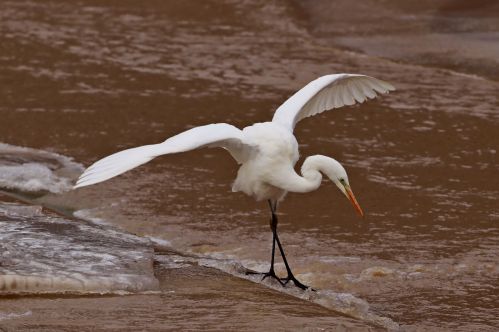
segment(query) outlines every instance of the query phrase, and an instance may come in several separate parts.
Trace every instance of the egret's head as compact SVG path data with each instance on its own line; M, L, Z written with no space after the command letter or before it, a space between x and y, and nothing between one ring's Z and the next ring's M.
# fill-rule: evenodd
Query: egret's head
M302 167L302 175L313 177L314 172L321 172L327 176L332 181L333 181L340 190L350 201L360 216L363 216L364 214L351 189L346 171L340 163L334 159L323 155L315 155L307 158ZM314 173L316 174L320 177L319 173Z
M363 210L362 210L353 193L349 184L348 179L348 178L345 171L344 175L340 176L333 180L334 182L340 190L350 201L360 216L364 216Z
M349 200L352 204L355 209L360 216L365 216L351 189L346 171L342 165L334 159L330 158L329 165L330 166L327 175L336 185L340 190Z

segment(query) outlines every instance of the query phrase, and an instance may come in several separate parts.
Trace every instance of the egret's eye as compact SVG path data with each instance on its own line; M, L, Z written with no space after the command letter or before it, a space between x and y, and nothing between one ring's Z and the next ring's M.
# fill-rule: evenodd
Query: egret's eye
M339 179L340 183L345 184L345 179L343 178L341 178Z

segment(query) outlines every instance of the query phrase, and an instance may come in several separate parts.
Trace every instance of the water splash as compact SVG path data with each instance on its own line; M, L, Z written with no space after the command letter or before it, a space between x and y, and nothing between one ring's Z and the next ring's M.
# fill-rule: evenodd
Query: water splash
M75 162L70 158L58 154L40 150L16 146L0 143L0 188L24 192L33 193L44 192L59 193L70 190L74 180L83 170L82 165Z

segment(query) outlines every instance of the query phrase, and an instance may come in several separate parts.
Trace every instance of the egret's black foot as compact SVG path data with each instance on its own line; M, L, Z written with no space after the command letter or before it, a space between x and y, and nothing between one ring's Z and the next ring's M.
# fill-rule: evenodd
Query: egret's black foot
M288 275L288 277L279 279L284 286L288 284L290 282L288 281L293 281L294 285L299 288L303 290L305 290L309 289L313 291L317 291L309 286L303 284L294 277L294 275L290 274L292 275Z
M253 270L247 269L245 273L247 275L261 275L262 277L262 281L269 277L274 279L276 280L284 287L291 281L293 282L295 286L303 290L305 290L309 289L313 291L317 291L309 286L305 285L296 279L292 274L285 278L280 278L276 275L274 270L272 269L268 272L264 273L262 272L258 272Z
M270 271L265 273L253 271L251 270L246 271L246 275L262 275L262 281L269 277L274 279L277 281L283 286L286 284L276 275L274 270L272 268Z

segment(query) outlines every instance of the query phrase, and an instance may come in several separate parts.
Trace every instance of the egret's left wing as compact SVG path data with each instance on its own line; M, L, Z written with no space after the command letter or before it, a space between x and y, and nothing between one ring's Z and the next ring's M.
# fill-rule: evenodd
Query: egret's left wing
M369 76L356 74L335 74L323 76L309 83L304 87L293 95L276 110L272 122L280 123L293 131L296 123L304 118L332 109L363 102L368 99L376 97L377 93L387 93L396 89L392 85L388 83Z

